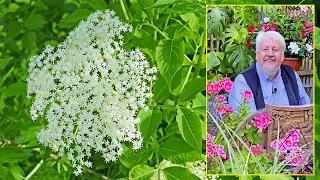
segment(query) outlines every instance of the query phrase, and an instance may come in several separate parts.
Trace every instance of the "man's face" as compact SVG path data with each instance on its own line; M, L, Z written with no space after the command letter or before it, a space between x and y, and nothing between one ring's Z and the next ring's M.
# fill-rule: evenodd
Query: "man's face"
M278 72L280 66L284 59L283 51L281 47L280 42L279 40L275 40L267 37L265 37L261 40L260 45L258 51L256 54L256 58L258 62L261 69L268 75L273 75Z

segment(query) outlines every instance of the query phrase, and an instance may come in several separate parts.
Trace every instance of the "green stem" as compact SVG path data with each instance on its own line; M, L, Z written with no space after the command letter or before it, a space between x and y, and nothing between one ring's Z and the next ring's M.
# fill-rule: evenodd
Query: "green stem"
M129 20L129 18L126 10L124 5L123 0L120 0L120 4L124 15L126 20Z
M43 159L41 159L41 160L31 172L26 176L25 180L27 180L31 178L37 171L41 166L43 163Z
M191 73L192 67L193 67L192 64L189 68L189 70L184 82L180 92L181 93L185 86L188 81L189 77Z
M158 32L160 33L158 34L160 34L164 37L165 37L166 40L170 40L170 38L163 32L154 25L149 23L144 24L152 27Z
M204 53L206 45L206 40L207 38L205 32L203 34L203 38L201 48L199 54L200 52L199 57L199 58L196 65L195 69L194 78L195 78L199 75L201 64L202 57L205 55L205 51Z

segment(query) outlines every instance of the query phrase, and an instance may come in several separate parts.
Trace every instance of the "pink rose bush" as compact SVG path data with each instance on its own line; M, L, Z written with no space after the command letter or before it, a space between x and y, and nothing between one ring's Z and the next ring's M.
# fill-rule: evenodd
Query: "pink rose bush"
M227 159L227 155L224 150L224 146L222 145L215 145L210 142L207 143L207 148L208 156L211 157L211 156L214 157L221 156L222 159Z

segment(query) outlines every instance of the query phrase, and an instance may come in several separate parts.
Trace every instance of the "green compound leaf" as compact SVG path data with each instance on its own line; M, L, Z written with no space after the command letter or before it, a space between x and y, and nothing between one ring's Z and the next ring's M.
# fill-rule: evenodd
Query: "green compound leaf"
M167 177L167 180L200 180L200 178L193 174L187 169L182 167L174 166L173 167L169 167L164 169L165 176Z
M155 169L149 166L145 165L139 165L134 167L130 170L129 175L129 179L132 180L147 180L151 178L155 173L158 170L156 169Z
M25 159L33 155L31 154L30 154L23 150L19 148L11 146L4 146L6 147L0 148L0 162L6 162L10 163L23 161Z
M191 100L195 98L198 93L204 90L205 90L206 86L206 78L197 78L188 82L185 86L180 95L178 102L182 102Z
M103 0L86 0L85 2L95 10L99 10L98 9L102 10L107 9L107 5L105 1Z
M192 147L197 150L200 150L202 146L201 142L202 138L201 139L202 134L201 129L201 121L198 115L190 110L190 109L182 107L179 107L177 111L177 117L176 117L179 129L179 131L181 134L184 140Z
M153 108L155 109L150 109L147 111L142 110L140 111L138 116L140 117L141 121L139 125L139 128L141 132L145 143L147 143L148 142L150 137L155 133L159 125L162 120L162 114L159 108Z
M175 164L180 164L186 162L202 160L201 154L201 152L194 149L190 146L182 139L170 139L160 146L160 155L164 157L167 160Z
M156 49L156 53L155 55L157 64L161 74L164 77L169 87L170 92L172 88L171 86L173 77L175 76L181 67L184 59L184 43L181 43L177 40L161 40L158 45Z
M159 102L167 98L168 98L169 94L170 94L168 86L166 83L165 79L160 75L157 76L158 78L153 87L153 90L152 91L154 95L154 100L157 102Z
M135 151L131 149L127 150L121 157L119 157L120 162L125 166L130 169L139 164L141 164L148 160L149 158L153 153L153 149L144 147L140 149L136 151Z
M4 166L0 166L0 180L11 180L15 179L15 178L11 172L5 167Z
M22 94L26 92L26 84L23 82L20 82L12 84L10 86L3 90L4 95L7 97L15 96L18 95Z
M78 9L75 11L65 19L61 20L60 21L59 26L63 28L68 28L76 26L80 21L81 20L87 18L91 13L91 11L86 9Z
M153 61L155 57L154 56L155 43L153 37L147 32L141 29L139 29L137 28L134 33L133 40L134 44L142 50L142 51L150 56Z

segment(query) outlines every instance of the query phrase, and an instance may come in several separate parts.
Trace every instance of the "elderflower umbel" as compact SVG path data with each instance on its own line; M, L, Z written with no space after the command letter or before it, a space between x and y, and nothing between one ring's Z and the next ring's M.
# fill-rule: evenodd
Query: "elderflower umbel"
M48 122L47 126L38 133L38 139L40 143L51 148L60 155L65 154L75 168L74 172L77 176L82 173L82 166L84 165L90 168L93 164L89 160L93 151L101 153L106 162L114 161L124 153L121 143L126 141L133 143L133 149L139 149L142 145L143 140L141 134L136 127L140 120L136 115L139 108L147 109L146 100L153 96L151 89L148 85L149 81L156 80L154 75L157 71L156 67L151 68L143 53L137 49L128 52L123 49L123 32L132 32L132 26L120 21L113 11L108 10L104 11L97 11L89 16L86 21L81 21L77 28L71 31L65 41L60 44L55 48L48 44L41 54L30 58L27 82L27 98L33 98L33 103L30 110L31 117L34 121L40 117L45 117Z

